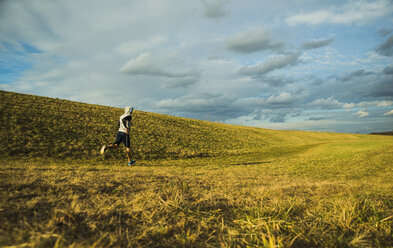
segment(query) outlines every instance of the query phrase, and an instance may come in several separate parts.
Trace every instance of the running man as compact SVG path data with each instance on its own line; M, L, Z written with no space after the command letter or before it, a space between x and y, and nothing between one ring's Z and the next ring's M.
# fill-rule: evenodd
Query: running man
M128 166L130 166L136 162L136 161L131 159L130 148L130 139L129 135L131 124L132 117L133 107L125 107L125 112L124 114L120 116L119 123L119 130L118 130L115 142L112 144L107 145L103 145L100 151L100 154L103 155L107 149L113 149L118 148L121 142L123 142L124 146L125 146L128 160Z

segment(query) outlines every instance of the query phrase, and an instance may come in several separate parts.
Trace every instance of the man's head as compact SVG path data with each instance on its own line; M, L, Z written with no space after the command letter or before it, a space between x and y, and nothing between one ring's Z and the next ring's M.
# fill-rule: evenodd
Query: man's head
M129 114L132 115L132 113L134 109L134 108L130 106L126 106L128 107L125 107L125 114Z

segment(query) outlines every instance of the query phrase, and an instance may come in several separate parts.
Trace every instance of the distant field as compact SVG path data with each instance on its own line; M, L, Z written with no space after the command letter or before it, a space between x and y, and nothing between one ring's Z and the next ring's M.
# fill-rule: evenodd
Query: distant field
M373 135L393 135L393 131L391 132L385 132L371 133Z
M102 157L97 154L100 145L114 138L120 109L0 91L1 144L0 153L0 246L31 247L265 247L393 247L393 137L389 136L282 131L235 126L174 117L137 111L132 132L133 152L138 161L135 167L125 167L124 151L119 150Z

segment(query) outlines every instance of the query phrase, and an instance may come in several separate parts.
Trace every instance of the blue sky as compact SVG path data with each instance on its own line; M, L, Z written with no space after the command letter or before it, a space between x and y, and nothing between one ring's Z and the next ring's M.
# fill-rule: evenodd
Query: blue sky
M0 2L0 89L118 107L132 105L141 110L192 118L268 128L318 131L364 133L393 130L393 0L328 1L302 0L297 1L279 0L274 1L248 0L243 1L223 0L196 0L92 1L6 0Z

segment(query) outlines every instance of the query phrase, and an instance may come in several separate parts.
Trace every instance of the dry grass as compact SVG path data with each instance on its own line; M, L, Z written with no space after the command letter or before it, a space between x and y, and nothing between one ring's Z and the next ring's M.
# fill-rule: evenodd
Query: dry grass
M266 157L261 155L233 156L218 158L199 158L183 160L143 161L141 165L130 168L122 166L104 164L90 164L86 162L63 164L56 162L37 162L27 163L3 161L0 172L1 202L0 218L3 224L0 229L0 245L16 245L20 247L91 247L106 247L110 246L127 247L313 247L389 247L393 245L393 182L388 178L393 178L393 145L385 143L371 143L341 142L315 146L280 156Z

